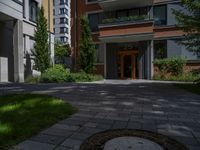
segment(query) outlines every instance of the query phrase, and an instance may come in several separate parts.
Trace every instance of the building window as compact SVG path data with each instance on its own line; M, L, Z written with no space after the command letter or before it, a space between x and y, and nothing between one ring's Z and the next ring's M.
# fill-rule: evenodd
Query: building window
M148 7L140 7L142 8L137 8L122 10L117 10L116 13L116 17L118 18L123 17L136 16L147 15L148 13Z
M68 10L65 8L60 8L60 12L61 16L63 14L68 14Z
M68 19L63 17L64 18L60 18L60 24L68 24Z
M154 41L154 59L160 59L167 58L167 40L158 40Z
M96 62L99 63L104 63L104 45L102 44L97 44L95 45L96 51Z
M35 22L37 22L37 17L38 3L37 2L33 0L29 0L29 20Z
M62 43L66 43L68 39L66 38L68 37L60 37L61 44Z
M154 6L154 16L155 24L156 26L165 25L167 24L167 6L165 5L161 5L159 6Z
M68 29L65 27L60 27L60 33L68 33Z
M98 25L101 23L102 19L102 14L100 13L95 13L91 14L88 14L89 24L90 28L92 32L95 32L99 30Z
M60 0L60 5L67 4L68 4L68 0Z

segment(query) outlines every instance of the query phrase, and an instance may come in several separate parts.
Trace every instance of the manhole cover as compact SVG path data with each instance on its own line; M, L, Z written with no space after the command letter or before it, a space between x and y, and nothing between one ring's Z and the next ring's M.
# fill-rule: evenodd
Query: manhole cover
M167 136L160 134L152 132L142 130L126 129L116 129L114 130L109 130L95 134L85 140L82 145L81 144L80 150L188 150L187 147L173 139Z
M156 143L146 139L137 137L117 137L119 138L115 138L105 143L104 150L164 150L161 146Z

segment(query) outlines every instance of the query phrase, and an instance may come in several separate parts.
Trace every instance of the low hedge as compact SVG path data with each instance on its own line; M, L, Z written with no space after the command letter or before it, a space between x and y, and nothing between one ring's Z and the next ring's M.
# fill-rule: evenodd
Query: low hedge
M65 69L63 65L56 64L55 66L48 69L43 73L42 73L40 77L35 78L35 77L30 76L27 78L26 79L26 83L40 83L38 82L47 83L57 83L74 82L88 82L101 80L104 78L100 75L99 75L87 74L87 73L80 71L82 72L75 73L71 73L69 69Z
M154 62L154 66L155 64L156 68L157 66L160 72L162 76L163 74L163 76L170 73L173 76L177 76L182 74L184 69L184 67L186 63L186 59L185 59L181 57L175 57L171 58L161 59L156 59Z
M68 82L72 82L74 81L70 74L70 70L69 69L65 69L63 65L56 65L53 67L48 69L42 74L40 78L40 82L49 83L55 83L53 82L57 83Z

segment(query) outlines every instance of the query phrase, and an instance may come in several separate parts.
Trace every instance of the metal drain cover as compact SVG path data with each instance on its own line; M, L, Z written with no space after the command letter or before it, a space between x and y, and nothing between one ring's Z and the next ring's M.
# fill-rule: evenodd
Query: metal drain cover
M104 148L104 150L164 150L160 145L147 139L136 137L117 137L119 138L115 138L106 142Z

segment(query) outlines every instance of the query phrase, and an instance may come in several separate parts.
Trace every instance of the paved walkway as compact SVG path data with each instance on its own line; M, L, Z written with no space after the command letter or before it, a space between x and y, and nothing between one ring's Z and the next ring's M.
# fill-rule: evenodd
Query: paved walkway
M47 94L53 95L61 98L79 108L79 112L67 119L61 121L49 128L41 132L37 135L17 145L16 148L27 150L53 150L51 149L60 150L78 150L83 140L95 133L109 129L128 128L148 130L150 131L157 132L167 135L187 145L192 150L200 150L200 96L178 89L172 85L168 84L150 83L136 83L134 84L58 84L49 84L29 85L21 84L23 85L3 84L0 85L0 93L4 94L8 92L27 92Z

